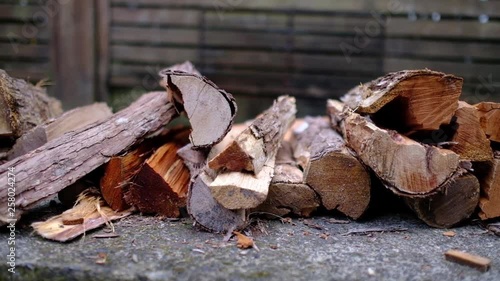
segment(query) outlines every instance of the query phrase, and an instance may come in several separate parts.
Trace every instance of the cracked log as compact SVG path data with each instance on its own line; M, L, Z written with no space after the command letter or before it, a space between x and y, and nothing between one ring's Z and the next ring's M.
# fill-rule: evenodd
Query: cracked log
M129 204L137 208L141 213L150 214L157 214L163 216L172 218L179 217L181 213L179 209L186 206L186 200L190 176L188 168L185 166L182 160L177 154L178 149L185 145L189 142L188 138L189 130L185 129L183 130L174 130L168 134L166 143L159 147L140 169L133 179L133 184L127 185L124 192L125 201Z
M449 149L460 155L460 159L472 161L489 161L493 159L493 152L490 145L490 142L487 138L485 133L481 127L480 122L480 117L477 110L472 106L460 100L459 106L455 114L455 120L451 126L456 128L452 138L450 140L452 144ZM496 127L500 127L500 123L498 123Z
M404 198L407 204L417 215L420 219L430 226L440 228L448 228L457 224L470 217L474 212L478 204L480 192L480 187L478 179L473 174L464 174L457 177L443 186L442 190L435 194L424 198Z
M269 186L273 176L276 155L281 141L285 133L292 123L295 118L296 109L295 104L295 99L290 97L280 97L273 105L273 106L252 122L248 130L244 130L235 140L242 140L241 136L244 135L243 139L254 139L248 143L262 151L263 158L258 161L264 161L257 173L251 173L244 171L226 171L223 169L219 170L210 186L212 194L217 201L225 207L229 209L250 209L256 207L264 202L268 194ZM231 160L227 155L224 159ZM217 157L222 154L215 154Z
M307 217L320 206L320 201L317 195L304 181L303 173L299 168L293 156L293 152L291 144L287 141L283 141L276 157L276 164L273 177L266 200L256 208L250 212L255 213L269 214L280 217L291 214Z
M480 117L480 123L482 128L486 134L488 138L492 141L500 143L500 103L488 102L482 102L473 106L478 110Z
M479 204L480 211L478 216L483 220L491 219L500 217L500 152L497 152L497 157L490 162L484 163L476 163L475 170L476 170L476 174L480 181L481 187L481 196Z
M329 120L323 117L305 117L306 128L300 132L296 132L294 142L294 155L299 165L303 168L304 174L304 182L310 186L319 196L324 207L328 210L337 210L354 219L360 218L368 208L370 202L371 186L370 174L355 156L352 150L346 147L345 142L341 136L331 128Z
M112 157L127 151L134 145L153 135L159 134L176 114L173 105L168 102L164 92L153 92L143 96L127 108L117 113L104 122L83 128L77 131L68 133L63 136L52 141L31 152L6 163L0 166L0 180L7 183L10 176L8 170L16 175L16 187L15 216L11 216L11 212L7 210L8 192L8 187L0 189L0 221L6 223L13 219L19 218L22 213L44 199L55 194L59 191L68 186L108 161Z
M356 113L349 113L344 122L344 135L347 145L354 150L365 165L369 166L388 188L400 195L412 196L416 195L420 196L429 195L437 191L446 182L454 177L460 165L459 155L450 150L435 147L421 144L394 131L381 129L367 119Z
M32 129L16 140L15 144L9 153L8 159L11 160L27 153L41 146L46 143L59 137L68 132L77 130L96 122L100 122L107 119L113 114L110 108L104 103L96 103L91 105L76 108L66 112L55 119L49 121Z
M190 139L194 149L209 148L221 141L231 128L237 109L236 103L232 95L218 88L215 84L204 77L193 73L183 72L175 68L162 70L159 75L163 77L162 85L167 89L169 100L174 104L176 109L179 113L185 112L188 118L192 128Z
M227 171L247 171L258 175L269 158L275 157L279 147L281 140L295 118L296 109L295 108L295 99L287 96L281 96L275 102L273 106L264 112L253 121L250 126L243 131L223 150L217 155L209 161L208 165L211 169Z
M35 127L44 123L50 119L61 115L63 111L59 101L51 97L47 96L45 89L31 84L23 80L10 77L5 71L0 69L0 108L2 109L0 113L0 138L13 140L19 137L26 132Z
M423 70L407 70L391 73L372 81L356 87L349 91L342 99L350 108L361 114L370 114L373 121L379 126L395 130L403 134L408 135L418 131L429 131L438 130L441 125L449 124L458 106L458 99L461 93L463 79L455 76L425 69Z

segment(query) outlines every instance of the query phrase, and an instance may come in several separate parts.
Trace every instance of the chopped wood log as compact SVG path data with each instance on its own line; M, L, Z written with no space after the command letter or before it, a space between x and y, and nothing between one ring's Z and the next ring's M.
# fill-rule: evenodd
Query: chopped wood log
M116 220L130 215L132 211L128 210L117 212L108 207L99 195L88 192L85 192L80 195L78 200L74 207L66 211L59 215L52 217L45 221L32 223L32 226L38 234L47 239L63 242L69 241L83 234L88 231L92 230Z
M236 103L232 95L218 88L215 84L204 77L191 73L166 69L159 72L163 79L162 85L166 86L169 99L175 106L176 110L180 113L185 111L192 128L190 139L194 149L208 148L221 141L231 128L237 109Z
M407 70L391 73L372 81L356 87L346 94L342 99L350 108L361 114L370 114L375 124L382 127L396 130L401 133L407 135L417 131L430 131L439 129L442 124L449 124L458 106L458 99L461 93L463 79L455 76L425 69L423 70Z
M480 192L480 187L478 179L473 174L464 174L445 184L441 191L433 195L423 198L404 198L407 204L417 215L420 219L430 226L440 228L448 228L457 224L470 217L474 212L478 204Z
M337 210L354 219L360 218L368 208L370 202L371 182L369 173L356 157L352 151L346 147L345 142L341 136L331 128L328 118L318 117L316 118L306 117L305 121L308 126L305 130L295 135L295 144L294 155L304 172L304 182L310 186L319 196L324 207L328 210Z
M0 138L7 138L16 139L26 132L35 127L42 124L48 120L56 117L63 113L62 107L60 102L54 98L48 96L43 88L31 84L23 80L10 77L5 71L0 69L0 108L2 108L0 115Z
M275 116L271 118L256 119L250 127L251 132L248 136L245 129L238 137L238 141L243 134L248 139L255 138L251 144L259 149L263 149L264 163L257 173L250 173L243 171L231 171L219 170L213 181L210 185L213 197L226 208L231 209L249 209L254 208L261 204L265 201L273 175L276 155L279 148L279 144L283 138L285 132L291 125L295 117L296 110L295 105L295 98L281 97L261 116Z
M476 174L480 180L481 188L481 197L479 203L480 212L479 213L479 217L483 220L491 219L500 217L500 157L499 157L487 163L476 163L475 167Z
M189 131L185 130L187 134L181 133L171 140L157 149L141 168L133 180L133 184L127 185L124 196L126 202L135 207L142 213L149 214L158 214L162 216L173 218L181 216L179 208L186 206L186 200L190 178L189 169L184 165L182 160L177 154L178 149L187 144Z
M250 212L255 213L270 214L279 217L291 214L307 217L320 206L320 201L317 195L308 185L304 183L303 173L298 167L296 162L293 158L293 153L291 143L284 141L279 150L276 159L276 164L273 177L266 200L256 208Z
M482 102L474 106L478 110L480 117L480 123L482 128L490 140L496 142L500 142L500 103L488 102Z
M181 148L177 151L177 155L183 160L184 164L188 169L190 174L191 179L196 178L206 164L207 154L205 151L202 151L193 149L193 145L190 143Z
M69 111L54 119L32 129L18 139L9 154L9 160L11 160L27 153L41 146L46 143L59 137L68 132L77 130L96 122L100 122L109 118L112 114L111 109L104 103L96 103L91 105L80 107Z
M490 142L487 138L480 124L480 117L477 110L472 106L460 100L458 108L455 113L456 120L452 126L457 128L456 129L453 136L450 141L451 145L449 149L460 155L460 159L472 161L485 161L492 160L493 154L490 144Z
M0 221L6 223L13 219L19 218L22 213L44 199L55 194L65 187L70 185L90 172L110 160L110 158L129 150L132 146L164 130L164 126L176 115L173 105L169 103L164 92L154 92L143 96L127 108L114 115L104 122L83 128L77 131L68 133L61 137L47 143L36 150L8 162L0 166L0 179L7 183L8 173L16 173L16 209L15 216L7 210L8 188L0 189Z
M236 229L241 229L247 224L246 215L244 210L230 210L224 207L213 198L209 186L212 180L210 176L206 172L202 172L190 185L188 194L187 205L188 212L192 217L198 226L208 231L219 233L231 232Z
M491 260L487 258L479 256L456 250L448 250L445 254L446 260L471 267L472 267L482 272L485 272L489 270L491 262Z
M185 62L178 64L173 65L167 68L168 70L173 71L177 71L194 74L194 75L201 76L200 72L196 69L194 65L189 61L185 61Z
M105 166L105 171L100 183L101 194L106 202L113 210L118 211L129 209L130 205L126 203L124 196L124 192L131 183L132 185L132 178L136 175L150 155L153 153L154 147L151 142L145 141L134 149L126 153L125 155L112 157Z
M254 120L250 126L246 129L221 152L209 161L208 165L211 169L229 171L248 171L258 175L269 158L275 157L282 139L285 133L291 125L295 118L296 110L294 98L286 96L281 96L275 102L272 107L264 112Z
M381 129L367 119L355 113L350 113L344 121L344 135L347 146L353 149L364 164L370 167L386 186L398 194L410 196L417 195L428 195L437 191L446 182L455 176L459 168L459 156L452 151L431 146L421 144L394 131Z

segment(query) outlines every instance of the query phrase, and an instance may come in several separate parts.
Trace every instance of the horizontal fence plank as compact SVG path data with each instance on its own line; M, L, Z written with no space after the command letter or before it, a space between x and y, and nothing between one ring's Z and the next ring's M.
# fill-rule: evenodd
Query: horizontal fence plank
M33 83L35 83L42 79L46 79L51 77L50 72L50 67L49 63L20 62L4 61L0 59L0 69L4 69L10 76L18 78L25 79Z
M190 26L195 26L199 24L201 15L200 11L194 10L181 10L183 11L168 9L142 9L115 7L111 9L112 24L124 24L129 23L138 24L143 23L151 25L160 24L166 24Z
M137 43L153 45L160 44L200 44L200 30L195 30L172 28L160 28L152 27L148 28L132 27L111 27L111 39L112 43L118 42L123 45L130 43Z
M114 0L111 2L115 5L142 7L154 6L155 7L170 7L175 6L179 7L194 6L202 8L216 9L221 11L235 9L258 9L271 10L275 9L296 10L301 10L313 12L337 11L348 12L357 12L372 11L382 13L397 13L402 14L412 12L423 14L429 14L435 12L445 14L456 15L477 16L486 13L495 16L500 16L500 3L497 1L477 1L443 0L439 1L431 0L421 0L417 2L413 0L380 0L376 1L368 0L313 0L307 1L285 0L237 0L233 1L217 0L210 1L188 0Z
M47 61L49 56L49 49L48 45L30 44L20 44L0 43L0 48L3 52L0 52L0 59L5 60L12 60L14 61L19 59L42 60Z
M39 5L32 5L26 6L17 4L6 4L0 3L0 20L5 22L6 21L22 22L29 21L40 20L44 20L48 17L43 16L47 14L36 14L43 12L43 6Z
M33 42L34 39L35 41L47 43L50 36L50 32L48 26L37 26L33 29L33 25L29 25L24 23L4 23L0 25L0 40L5 41L9 41L14 40L20 42L24 42L28 41Z

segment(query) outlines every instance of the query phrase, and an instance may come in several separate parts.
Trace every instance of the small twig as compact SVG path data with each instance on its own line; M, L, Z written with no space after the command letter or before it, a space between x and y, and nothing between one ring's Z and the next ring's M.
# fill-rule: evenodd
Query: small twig
M345 233L341 234L341 236L354 235L367 235L370 233L375 233L394 232L401 232L408 231L408 229L407 228L403 228L391 227L389 228L373 228L363 229L351 230Z

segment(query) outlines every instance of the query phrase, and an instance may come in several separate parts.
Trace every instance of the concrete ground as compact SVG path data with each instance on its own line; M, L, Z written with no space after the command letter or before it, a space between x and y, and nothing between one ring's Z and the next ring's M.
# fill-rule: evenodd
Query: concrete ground
M85 237L70 243L58 243L45 240L34 234L27 225L19 229L16 236L17 263L15 275L10 274L6 263L8 233L4 230L0 233L0 243L6 243L0 249L0 256L6 261L0 263L0 280L231 280L448 280L500 280L500 238L473 223L452 230L457 234L451 238L443 235L444 230L429 228L409 214L397 215L386 215L357 223L340 224L330 217L320 217L309 220L296 219L286 222L261 220L250 229L258 249L242 250L236 247L236 241L223 242L223 236L199 231L193 228L191 220L170 221L152 217L132 216L115 223L116 232L120 235L115 238L93 238L97 234L106 233L106 228L88 233ZM443 253L450 249L458 249L490 258L492 262L491 269L485 273L444 260ZM398 231L357 233L369 229L385 229Z

